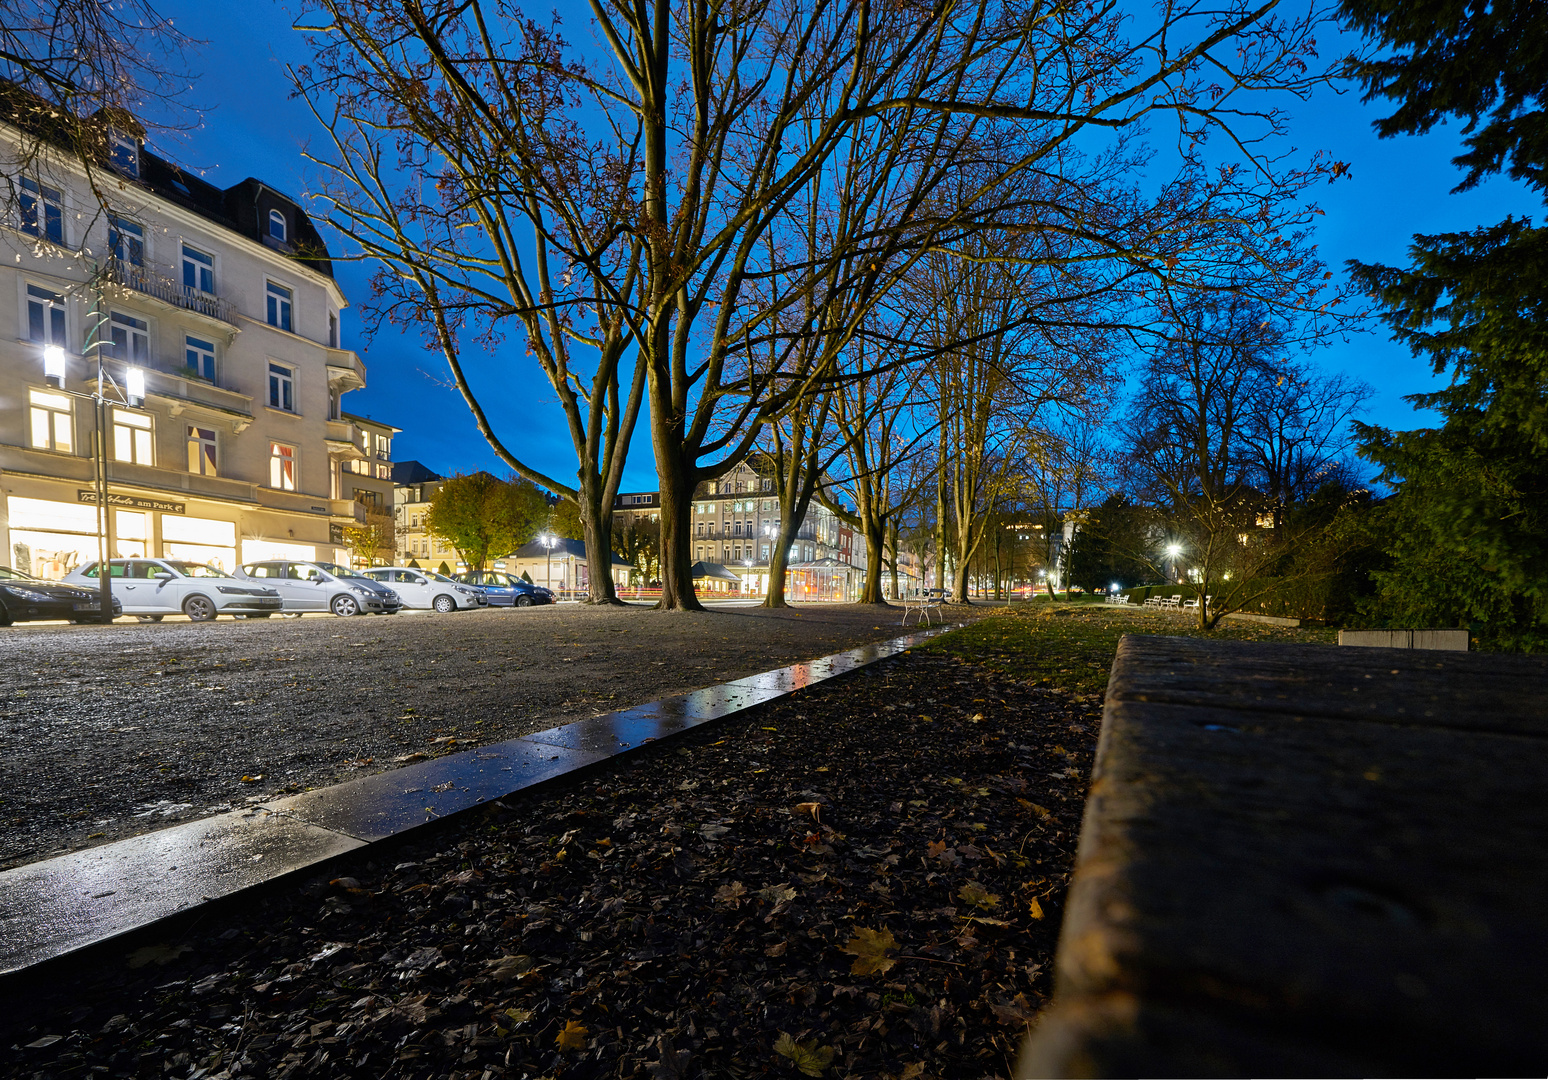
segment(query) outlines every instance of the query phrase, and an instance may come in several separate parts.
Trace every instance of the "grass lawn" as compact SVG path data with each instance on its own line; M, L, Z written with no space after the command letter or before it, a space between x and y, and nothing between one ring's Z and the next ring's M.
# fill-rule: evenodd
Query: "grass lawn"
M1238 639L1332 644L1337 640L1337 630L1322 628L1286 628L1253 623L1225 621L1215 631L1201 632L1189 615L1087 602L1043 602L1017 604L919 647L923 650L945 653L1033 683L1089 694L1104 692L1119 639L1126 633L1222 637Z

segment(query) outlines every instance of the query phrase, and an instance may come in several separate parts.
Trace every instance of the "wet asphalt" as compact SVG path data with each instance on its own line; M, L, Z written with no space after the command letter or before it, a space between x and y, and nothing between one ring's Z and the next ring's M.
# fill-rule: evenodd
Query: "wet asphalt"
M193 624L179 618L152 625L124 619L110 627L23 623L0 630L0 869L229 810L238 806L514 736L899 634L900 609L815 604L781 611L729 605L701 614L561 604L556 607L338 618L328 615Z

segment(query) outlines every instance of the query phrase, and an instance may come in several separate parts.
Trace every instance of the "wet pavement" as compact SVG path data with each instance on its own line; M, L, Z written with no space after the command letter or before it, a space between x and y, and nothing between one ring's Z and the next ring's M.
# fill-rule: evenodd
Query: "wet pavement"
M947 629L937 627L609 713L292 796L261 800L247 808L0 872L0 973L15 971L143 927L204 902L222 898L348 852L609 759L899 653Z

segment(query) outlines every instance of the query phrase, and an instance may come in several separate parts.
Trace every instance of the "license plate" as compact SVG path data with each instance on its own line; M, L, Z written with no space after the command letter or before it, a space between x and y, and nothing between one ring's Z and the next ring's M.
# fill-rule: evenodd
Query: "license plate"
M96 611L100 610L100 604L92 602L75 602L72 606L74 611Z

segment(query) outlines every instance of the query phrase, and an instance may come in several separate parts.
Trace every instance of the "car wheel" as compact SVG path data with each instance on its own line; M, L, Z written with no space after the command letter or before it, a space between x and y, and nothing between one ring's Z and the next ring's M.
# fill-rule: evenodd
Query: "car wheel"
M350 596L346 594L340 594L334 598L330 606L334 615L341 617L348 617L360 614L360 608L357 602Z
M533 605L533 601L530 596L523 594L515 598L514 605L520 607L529 607Z
M4 606L0 603L0 627L11 626L13 621Z
M436 597L433 602L433 607L435 611L443 614L455 611L457 606L455 601L451 596L443 594Z
M208 598L198 594L187 597L182 606L183 613L193 622L199 622L212 621L216 618L217 610L213 602Z
M302 612L282 612L280 617L288 619L296 619L301 617Z
M159 623L165 617L161 615L136 615L137 620L143 623Z

